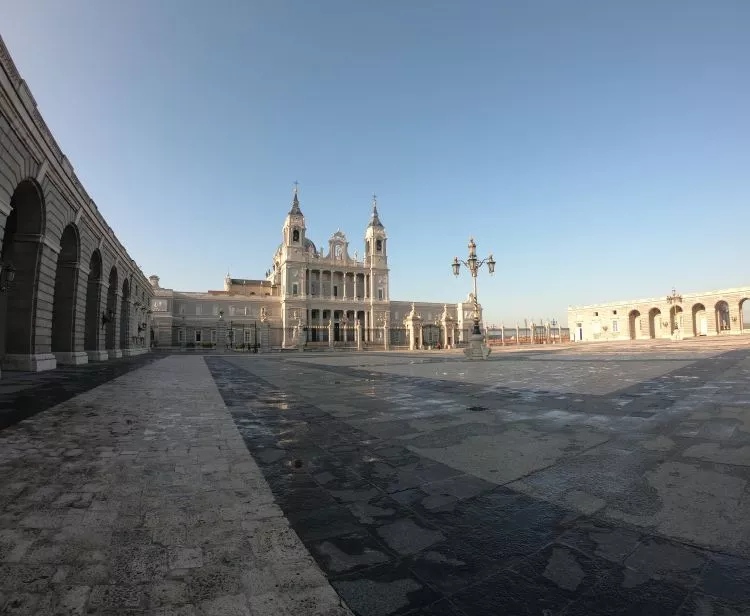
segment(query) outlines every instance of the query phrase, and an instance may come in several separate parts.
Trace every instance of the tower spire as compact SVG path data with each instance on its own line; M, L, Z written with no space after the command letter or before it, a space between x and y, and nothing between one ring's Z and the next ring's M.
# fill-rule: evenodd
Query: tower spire
M373 193L372 198L372 215L371 220L368 226L373 227L378 227L382 228L383 226L379 218L377 207L377 197L375 193Z
M289 214L292 215L302 215L299 205L298 194L298 182L295 180L294 184L292 205Z

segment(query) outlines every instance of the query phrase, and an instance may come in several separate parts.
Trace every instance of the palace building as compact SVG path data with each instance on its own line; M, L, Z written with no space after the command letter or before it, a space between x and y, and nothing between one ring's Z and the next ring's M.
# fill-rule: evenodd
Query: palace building
M295 185L291 206L282 225L282 240L272 257L272 263L262 279L234 278L228 273L222 289L196 293L162 288L158 276L150 276L154 296L152 303L152 342L159 347L224 345L260 349L362 345L372 348L419 348L423 346L452 346L467 340L473 311L472 299L456 303L401 301L391 299L389 280L388 241L386 230L380 219L376 199L372 199L372 213L364 231L362 259L353 253L346 235L339 230L332 234L326 246L317 247L306 235L306 224Z
M738 287L729 289L683 294L679 294L675 291L661 298L652 298L579 306L568 307L568 322L574 342L591 341L654 339L679 339L691 337L736 335L750 332L750 287ZM747 308L749 314L743 315Z

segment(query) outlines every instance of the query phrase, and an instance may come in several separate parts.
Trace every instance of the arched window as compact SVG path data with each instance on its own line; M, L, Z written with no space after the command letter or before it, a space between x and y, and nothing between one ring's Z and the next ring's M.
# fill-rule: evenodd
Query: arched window
M294 228L292 238L295 243L299 242L299 236L300 238L299 230Z
M376 239L376 250L377 252L381 252L382 250L382 240L378 239L377 241Z

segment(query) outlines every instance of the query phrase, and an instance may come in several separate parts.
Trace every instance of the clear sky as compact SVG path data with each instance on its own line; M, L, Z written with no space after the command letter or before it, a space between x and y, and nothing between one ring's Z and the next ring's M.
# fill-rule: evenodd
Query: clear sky
M479 296L490 322L509 324L524 317L565 319L567 305L666 295L673 285L684 292L750 284L747 253L750 219L750 3L746 0L489 0L483 1L427 0L359 2L348 0L127 0L1 0L0 31L55 136L103 214L146 274L160 274L162 285L181 290L219 289L228 268L235 277L260 278L270 265L296 181L310 239L320 246L340 227L360 254L373 191L390 238L391 298L459 302L470 289L470 277L453 278L449 265L455 254L465 259L467 239L474 234L482 257L492 251L498 263L495 278L480 273Z

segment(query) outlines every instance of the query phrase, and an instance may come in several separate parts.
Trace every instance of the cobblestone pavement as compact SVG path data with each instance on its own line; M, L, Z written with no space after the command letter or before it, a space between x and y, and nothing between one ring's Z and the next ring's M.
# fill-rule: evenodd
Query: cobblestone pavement
M36 415L0 431L0 612L12 614L94 614L225 615L342 616L350 614L285 519L231 419L201 356L109 363L106 373L82 368L44 375L15 377L33 390L48 392L32 409ZM2 400L7 418L12 416L14 398ZM102 385L98 384L121 373L125 374Z
M743 340L633 345L593 345L496 353L485 363L467 363L455 354L321 353L205 358L239 430L291 525L354 613L364 616L537 614L541 615L648 614L733 616L750 613L750 349Z

